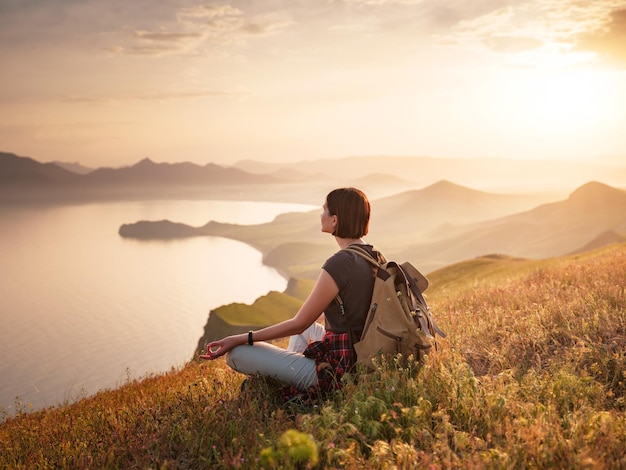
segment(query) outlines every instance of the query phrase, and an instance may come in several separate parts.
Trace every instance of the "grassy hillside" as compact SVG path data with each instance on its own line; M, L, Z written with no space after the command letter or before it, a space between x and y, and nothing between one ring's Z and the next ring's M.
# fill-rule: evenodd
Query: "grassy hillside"
M196 353L202 352L208 342L230 335L248 331L279 322L293 316L312 289L315 281L291 278L285 291L280 293L273 291L255 300L254 304L233 303L221 306L210 312L209 319L205 325L203 334L198 342Z
M24 412L0 425L0 468L260 468L402 468L626 468L626 244L616 244L591 253L540 261L529 261L492 256L453 265L432 274L428 298L439 323L449 336L418 370L383 363L376 372L361 376L357 383L348 380L342 392L312 408L277 406L270 384L257 381L240 393L241 376L229 370L221 359L207 364L193 361L180 370L129 383L65 407L31 413Z

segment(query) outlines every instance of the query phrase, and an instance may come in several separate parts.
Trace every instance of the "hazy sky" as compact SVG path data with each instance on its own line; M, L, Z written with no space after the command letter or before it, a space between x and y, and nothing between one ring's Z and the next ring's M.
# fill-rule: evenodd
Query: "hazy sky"
M147 157L154 160L229 163L248 158L269 161L283 161L363 155L407 155L441 157L499 157L565 159L626 163L626 0L273 0L206 2L182 0L0 0L0 149L44 161L77 161L89 166L123 166Z

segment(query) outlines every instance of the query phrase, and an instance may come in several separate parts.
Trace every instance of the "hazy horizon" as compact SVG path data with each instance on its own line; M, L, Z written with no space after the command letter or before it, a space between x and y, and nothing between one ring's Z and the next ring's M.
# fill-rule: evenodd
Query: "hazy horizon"
M342 186L357 186L374 199L414 190L421 190L443 183L446 192L454 192L452 185L495 194L508 194L531 198L538 203L562 199L588 183L597 182L617 188L626 189L626 165L609 165L598 163L486 158L478 159L456 159L366 156L273 163L256 160L241 161L221 167L212 162L201 164L190 162L156 162L146 159L118 167L109 166L96 168L83 166L79 163L57 161L53 162L79 178L57 181L57 185L42 184L42 175L50 173L50 182L55 181L58 174L43 162L29 157L0 152L0 174L4 179L4 202L53 200L60 202L87 200L132 200L137 197L163 199L240 199L266 201L293 201L318 204L320 197L332 188ZM31 169L24 174L23 163ZM26 163L31 158L34 162Z
M42 161L76 162L91 168L129 166L146 157L156 162L186 162L231 165L242 160L282 162L379 155L443 158L500 158L587 162L622 166L626 158L626 47L626 0L599 0L585 4L575 1L510 0L473 2L422 0L337 0L302 3L234 0L229 2L167 0L162 2L74 0L16 2L0 0L0 62L6 72L0 79L0 135L2 150Z
M145 159L149 160L157 164L164 163L174 164L179 163L192 163L201 166L211 164L215 164L226 167L235 167L243 165L247 162L259 163L274 166L300 164L308 164L329 162L359 158L402 158L459 161L490 161L488 160L511 162L530 162L561 163L577 165L588 165L611 168L626 168L626 152L623 158L617 157L611 159L599 160L593 157L572 161L544 158L536 158L494 157L482 157L478 156L454 157L421 156L415 155L351 155L302 159L266 160L259 158L243 158L224 163L220 163L213 160L207 160L203 161L199 159L193 161L189 159L181 158L170 160L159 160L149 157L142 157L115 165L107 164L100 166L87 166L79 161L61 160L52 160L40 159L31 155L19 155L17 156L31 158L41 163L62 163L67 168L74 164L88 169L111 168L119 169L136 165Z

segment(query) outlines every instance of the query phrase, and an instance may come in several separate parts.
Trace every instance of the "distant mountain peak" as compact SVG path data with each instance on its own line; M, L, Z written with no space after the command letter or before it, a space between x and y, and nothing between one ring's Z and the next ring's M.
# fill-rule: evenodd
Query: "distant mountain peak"
M480 194L483 192L474 189L459 185L447 180L441 180L433 184L422 189L420 192L424 194L428 194L430 196L440 197L461 196L471 194Z
M430 185L423 189L443 189L447 190L452 189L470 189L452 182L448 180L442 179Z
M591 181L584 184L575 190L572 194L590 192L605 191L610 190L612 191L616 189L602 182L596 181Z
M150 167L155 165L157 164L148 157L146 157L142 159L137 163L134 166Z
M609 199L621 196L626 196L626 192L597 181L592 181L581 186L572 193L571 194L568 199L573 202L582 202L594 200L596 201Z
M53 161L49 162L74 173L85 175L95 170L91 167L87 167L77 162L69 162L57 161Z

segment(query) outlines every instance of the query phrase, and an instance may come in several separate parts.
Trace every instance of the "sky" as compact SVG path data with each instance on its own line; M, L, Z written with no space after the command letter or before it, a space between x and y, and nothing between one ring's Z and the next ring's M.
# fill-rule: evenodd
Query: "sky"
M461 158L481 157L591 161L615 165L626 165L626 0L267 0L218 2L185 0L0 0L0 150L44 161L77 162L90 167L131 165L146 157L156 162L184 162L230 164L245 159L279 162L367 155L392 155Z

